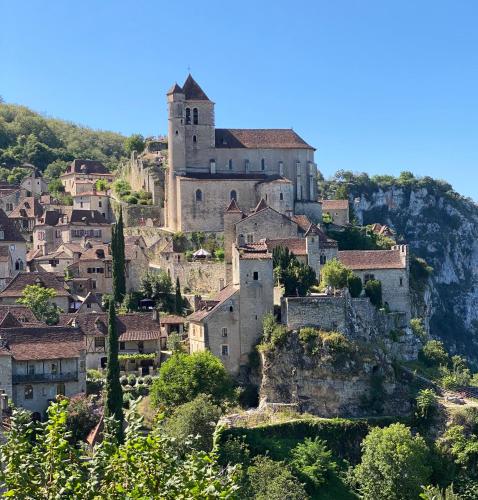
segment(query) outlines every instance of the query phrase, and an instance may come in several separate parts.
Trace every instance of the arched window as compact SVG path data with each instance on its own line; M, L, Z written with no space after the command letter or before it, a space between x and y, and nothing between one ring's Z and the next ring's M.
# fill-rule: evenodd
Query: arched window
M186 125L190 125L191 123L191 112L190 108L186 108Z
M229 170L232 170L233 168L233 160L231 159L229 159L228 164Z
M237 200L237 192L234 190L233 189L230 193L230 199L233 200L233 198L236 202Z
M193 143L197 143L197 136L195 135L193 135Z
M15 270L20 271L22 271L24 267L23 262L22 260L18 259L15 264Z
M193 110L193 124L197 125L198 123L198 110L199 109L195 108Z
M197 189L195 195L196 201L198 202L202 201L203 197L202 192L200 189Z
M282 202L283 198L283 194L281 191L280 195L280 199Z
M264 171L265 169L265 159L261 159L261 170Z

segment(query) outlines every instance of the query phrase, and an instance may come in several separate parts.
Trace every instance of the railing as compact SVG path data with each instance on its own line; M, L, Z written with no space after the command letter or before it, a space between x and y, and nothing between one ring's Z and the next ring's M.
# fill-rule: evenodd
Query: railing
M68 372L66 373L55 373L57 374L49 373L21 374L14 374L12 378L13 378L13 383L20 383L43 382L55 382L78 381L78 372Z

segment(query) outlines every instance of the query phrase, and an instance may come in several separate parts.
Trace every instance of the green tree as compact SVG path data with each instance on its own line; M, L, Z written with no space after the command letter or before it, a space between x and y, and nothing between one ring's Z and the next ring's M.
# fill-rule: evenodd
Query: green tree
M373 279L366 282L365 287L365 295L369 298L371 303L377 307L382 307L382 290L381 281Z
M151 390L151 397L154 407L162 406L171 407L191 401L200 394L210 395L213 401L218 405L228 398L232 397L232 381L224 366L220 360L208 351L189 354L176 352L161 366L158 377L153 383Z
M120 207L120 211L118 221L112 228L112 242L111 247L112 251L113 281L113 295L116 303L121 303L126 292L125 269L125 252L124 239L123 224L122 211Z
M331 473L337 470L337 465L332 457L332 452L327 449L326 442L318 438L312 439L307 437L303 442L298 444L291 452L291 465L294 471L296 471L300 478L310 484L315 490L327 481Z
M305 296L316 282L316 275L314 270L309 266L298 261L294 254L286 247L280 246L273 249L273 264L275 277L284 287L284 292L286 296L298 295L299 296Z
M335 289L344 289L347 285L349 274L350 272L348 268L341 263L338 259L334 258L335 259L330 260L322 267L321 271L321 275L322 281L325 286L329 286Z
M43 321L49 325L54 325L58 323L61 310L56 304L50 301L56 296L56 291L52 288L46 288L39 285L27 285L22 292L22 297L17 300L17 302L26 306L31 309L33 313L38 320Z
M108 182L104 179L97 179L95 183L95 189L98 191L106 191L108 190L110 186Z
M189 436L197 437L192 442L191 446L195 449L208 452L212 450L213 442L213 437L216 424L222 414L221 408L213 403L208 395L204 394L199 394L196 398L189 402L174 408L171 415L164 422L163 427L165 434L170 437L175 439L178 444L179 448L184 448Z
M161 271L158 273L148 271L142 276L140 284L140 291L143 295L145 297L155 301L157 306L161 311L169 313L174 312L175 308L175 301L173 295L173 287L170 276L165 271Z
M115 306L114 303L110 303L109 309L108 326L108 353L106 383L106 391L104 411L105 418L109 417L113 418L112 422L115 427L112 431L116 436L120 444L123 440L123 423L124 419L123 410L123 397L122 390L119 378L120 376L120 368L118 358L119 339L117 330Z
M347 286L351 297L355 298L360 296L362 292L363 287L361 278L354 273L353 272L349 272L349 274L347 278Z
M433 366L448 365L450 359L448 354L444 347L443 343L440 341L432 339L430 340L424 345L419 354L420 358L429 366Z
M139 154L143 152L145 148L145 141L143 136L139 134L133 134L125 140L124 145L126 152L130 154L135 151Z
M178 275L176 278L175 297L175 301L174 305L175 313L181 315L183 312L183 298L181 294L180 283Z
M98 409L93 402L90 396L84 394L80 394L71 398L66 409L67 413L67 428L71 433L71 438L68 440L73 444L79 441L84 441L90 432L97 424L99 420L99 413Z
M44 172L44 177L47 182L51 182L54 180L59 180L60 175L66 172L67 166L68 166L68 162L60 160L55 160L47 166Z
M426 420L433 416L436 411L438 406L438 402L437 397L435 393L432 389L421 389L416 398L416 415L420 418Z
M429 460L429 450L423 438L419 435L413 436L409 428L402 424L396 423L384 428L374 427L362 442L362 456L361 463L354 468L354 475L359 487L360 493L365 500L407 500L418 497L422 485L428 484L431 470L428 464Z
M252 465L248 468L247 472L250 488L250 494L244 498L252 498L255 500L304 500L309 498L303 486L292 473L288 466L283 462L276 462L267 457L260 455L254 458Z

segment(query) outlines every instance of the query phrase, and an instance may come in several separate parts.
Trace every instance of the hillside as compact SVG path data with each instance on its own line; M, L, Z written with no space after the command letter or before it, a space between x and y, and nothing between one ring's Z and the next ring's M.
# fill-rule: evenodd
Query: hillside
M9 170L26 162L33 164L43 171L54 161L67 162L79 157L100 160L111 169L115 169L119 161L125 158L124 142L125 137L120 134L106 131L98 131L66 121L43 116L23 106L8 104L0 104L0 165L3 167L0 176L5 179L8 174L5 169Z
M448 183L426 177L417 179L409 172L403 172L397 179L390 176L370 177L366 174L355 175L350 172L340 171L333 180L321 182L322 193L325 197L348 196L353 208L354 215L358 222L364 225L377 222L391 226L396 232L397 240L408 242L414 254L426 260L434 269L425 294L425 304L430 316L430 333L442 339L450 350L465 355L474 363L478 362L478 206L472 201L456 193Z

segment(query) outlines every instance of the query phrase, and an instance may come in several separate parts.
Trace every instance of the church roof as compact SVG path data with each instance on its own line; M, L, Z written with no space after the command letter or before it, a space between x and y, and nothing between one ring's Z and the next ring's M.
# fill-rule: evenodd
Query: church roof
M181 87L175 82L174 84L169 90L166 95L169 95L177 93L183 93L183 91Z
M292 129L215 129L215 148L239 148L262 149L315 149L308 144Z
M209 101L209 99L205 93L191 75L189 74L182 88L182 90L185 95L185 100L204 100Z
M233 198L230 203L226 210L226 212L242 212L238 206L236 200Z

